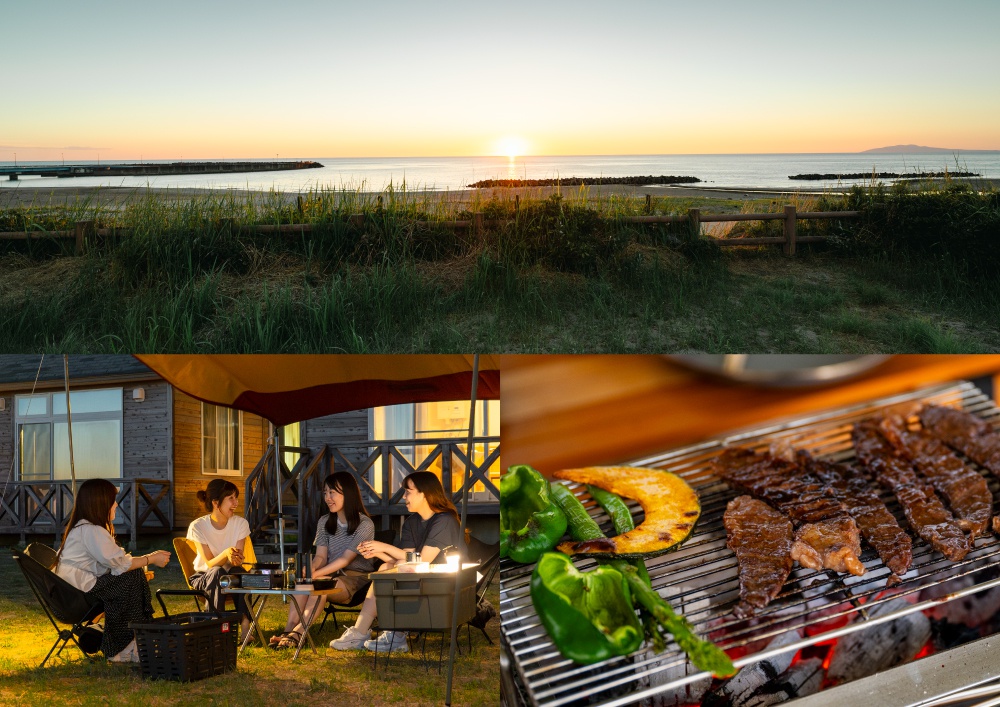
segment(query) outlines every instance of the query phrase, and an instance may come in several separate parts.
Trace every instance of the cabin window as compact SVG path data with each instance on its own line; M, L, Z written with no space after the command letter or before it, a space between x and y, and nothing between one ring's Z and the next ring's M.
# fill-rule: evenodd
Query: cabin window
M77 479L98 478L118 479L122 477L123 441L123 388L70 391L70 411L72 415L72 466L70 448L69 419L64 391L15 397L15 427L17 440L16 459L20 480L27 481L71 480L73 467Z
M284 425L280 428L280 444L282 449L289 447L301 447L302 438L301 434L303 425L299 422ZM297 452L286 451L282 453L284 463L290 471L303 455Z
M375 440L406 441L467 439L469 401L448 401L397 405L372 408L370 423L371 438ZM499 437L500 401L477 401L475 437ZM435 444L397 444L400 455L416 468L434 451ZM499 440L475 442L474 458L479 464L499 445ZM458 492L461 488L463 465L456 457L452 459L452 482L450 492ZM390 478L391 492L396 492L408 470L400 464L394 464ZM477 501L497 500L480 481L473 487L471 499ZM373 465L371 482L374 488L382 494L383 458ZM499 463L494 462L489 469L489 479L498 486L500 472ZM440 477L442 472L442 460L439 456L427 467Z
M242 474L241 413L233 409L202 403L202 473L208 475L233 475L238 476Z

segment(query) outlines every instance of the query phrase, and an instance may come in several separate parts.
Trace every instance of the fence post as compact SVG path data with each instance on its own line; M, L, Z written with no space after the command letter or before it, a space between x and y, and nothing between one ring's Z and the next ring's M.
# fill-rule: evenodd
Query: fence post
M483 220L483 212L474 212L473 215L473 231L474 235L478 236L482 235L484 229Z
M365 222L365 218L364 214L353 214L349 216L349 223L353 226L357 228L363 228Z
M519 212L520 199L519 195L515 194L514 200L514 207L515 213Z
M782 249L786 255L794 255L796 246L796 206L787 204L784 208L784 231L785 243Z
M700 209L696 208L692 208L688 210L688 216L689 236L690 240L697 240L700 236L700 232L701 228L700 223Z
M136 548L137 534L137 515L138 501L137 480L133 479L132 484L131 522L131 530L130 551L134 551Z
M83 255L85 247L85 236L93 229L94 221L78 221L74 223L75 246L74 254L78 256Z
M645 198L645 213L650 214L652 210L651 203L651 195L646 193Z

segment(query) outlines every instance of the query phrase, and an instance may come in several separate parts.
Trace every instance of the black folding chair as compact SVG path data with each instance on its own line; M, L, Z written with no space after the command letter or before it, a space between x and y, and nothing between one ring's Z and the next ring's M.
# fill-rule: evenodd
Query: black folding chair
M47 569L54 570L57 557L56 551L52 548L40 542L33 542L27 546L24 552L30 557Z
M95 623L104 611L103 601L88 601L85 593L64 580L27 553L14 550L12 556L59 636L39 667L43 666L55 651L57 657L71 640L87 657L100 651L104 631Z
M468 554L470 559L481 563L478 572L483 576L476 584L477 614L466 624L467 628L470 651L471 649L471 626L479 629L490 644L493 645L493 641L484 629L492 617L496 615L494 606L492 612L483 610L478 607L484 607L485 596L499 568L500 562L500 547L499 543L491 545L486 544L474 537L470 537L468 545Z

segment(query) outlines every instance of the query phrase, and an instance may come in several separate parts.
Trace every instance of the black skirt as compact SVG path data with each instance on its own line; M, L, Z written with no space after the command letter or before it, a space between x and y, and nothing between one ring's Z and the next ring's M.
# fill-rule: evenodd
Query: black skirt
M118 654L134 640L134 631L129 628L129 622L142 623L149 622L153 616L150 589L145 574L144 568L137 568L119 575L107 574L99 577L91 590L85 594L92 601L99 599L103 601L105 610L104 635L101 650L108 659Z

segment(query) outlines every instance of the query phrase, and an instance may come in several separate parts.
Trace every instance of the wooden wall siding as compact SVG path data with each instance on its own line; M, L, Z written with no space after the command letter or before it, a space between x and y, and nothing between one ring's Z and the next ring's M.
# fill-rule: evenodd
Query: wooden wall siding
M7 480L8 474L12 474L10 481L16 480L16 470L12 468L12 463L14 451L14 433L13 412L14 394L7 394L0 397L5 403L4 409L0 414L0 482Z
M205 513L204 508L196 498L197 491L205 488L208 482L214 477L202 474L201 431L201 402L174 388L173 392L174 426L173 450L174 454L174 523L176 528L185 528L191 521ZM242 502L243 480L252 470L263 454L267 443L268 423L257 415L243 412L243 473L241 477L233 476L222 477L234 482L240 489Z
M123 477L128 478L149 478L170 480L171 467L170 385L165 382L136 386L145 389L145 400L141 402L132 399L133 388L126 387L124 391L123 412Z
M315 418L304 422L304 436L303 445L312 449L315 455L324 444L333 445L354 442L367 442L369 438L369 409L364 409ZM350 460L355 463L360 463L366 458L365 449L361 448L356 455L347 455Z

